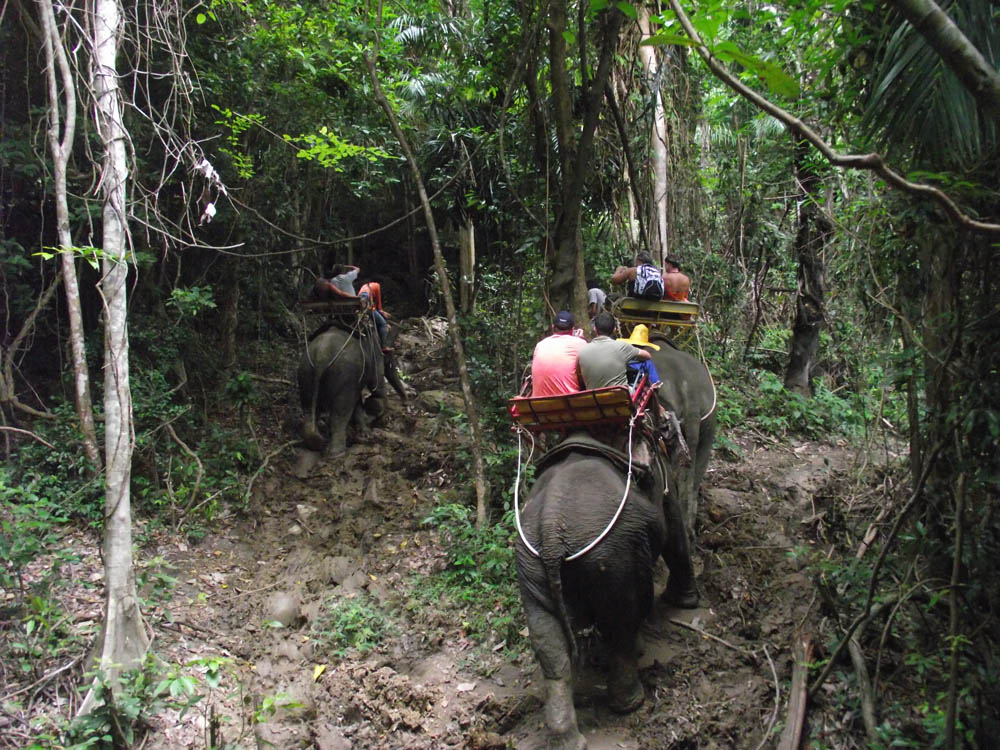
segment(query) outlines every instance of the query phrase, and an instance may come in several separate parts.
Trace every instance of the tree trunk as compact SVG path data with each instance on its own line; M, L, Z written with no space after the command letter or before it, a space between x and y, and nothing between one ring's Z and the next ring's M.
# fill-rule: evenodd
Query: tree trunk
M449 323L449 332L454 350L469 424L477 505L477 527L482 528L488 520L489 486L486 478L485 465L482 454L482 438L476 405L473 395L453 297L431 206L416 159L400 126L395 112L382 91L375 66L378 52L377 45L372 59L365 55L364 59L372 82L376 100L385 112L395 135L406 157L423 209L434 256L435 264Z
M597 69L584 94L584 117L578 142L574 139L575 128L573 124L565 39L562 34L566 29L566 6L564 0L556 0L550 7L549 23L550 35L550 64L552 79L554 113L562 176L559 207L552 244L554 250L550 283L550 301L554 308L571 309L579 320L586 320L586 290L581 225L584 184L590 170L595 135L606 86L609 80L623 15L616 7L601 11L599 28L603 37L600 45L601 53ZM585 33L582 27L577 34ZM581 41L581 49L587 46Z
M640 44L638 49L643 65L653 104L653 126L651 134L651 157L653 190L651 231L648 239L651 245L648 249L661 264L663 259L669 252L668 211L668 173L666 117L660 89L660 71L656 46ZM643 41L651 36L649 8L643 5L639 12L639 25Z
M821 207L822 181L812 168L805 165L809 147L801 140L796 143L795 174L800 187L798 219L798 229L795 242L795 250L798 260L798 291L796 301L796 316L793 326L788 365L784 380L785 387L808 397L811 392L811 380L819 343L819 335L825 317L824 298L825 252L832 233L831 223Z
M38 0L46 61L49 107L48 141L52 156L58 239L62 250L61 262L69 322L74 375L75 406L81 429L84 452L92 472L99 472L102 464L98 447L92 400L89 385L89 373L85 352L83 323L72 238L70 230L66 180L66 168L73 146L76 118L76 88L63 43L58 31L55 14L50 0ZM64 116L60 119L60 106L58 88L62 84ZM60 139L60 121L63 131Z
M105 618L95 651L98 667L114 689L118 688L117 678L123 671L135 668L143 658L149 642L139 608L133 565L130 502L130 473L134 438L129 377L126 284L128 268L126 253L126 181L128 176L125 145L127 137L123 122L116 66L118 39L123 26L118 0L95 0L93 22L93 81L96 129L103 151L101 169L103 249L101 292L105 307L105 473L104 554L106 601ZM92 689L81 706L80 715L88 713L97 703Z
M475 275L475 258L476 254L474 224L471 217L466 217L463 224L459 228L459 249L460 269L459 291L460 309L463 315L467 315L472 312Z

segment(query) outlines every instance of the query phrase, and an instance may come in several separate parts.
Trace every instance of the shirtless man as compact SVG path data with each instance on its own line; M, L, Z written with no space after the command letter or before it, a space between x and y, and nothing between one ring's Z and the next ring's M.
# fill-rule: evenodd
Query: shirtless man
M684 302L689 301L690 279L686 274L682 273L678 261L674 258L669 257L664 260L664 271L662 277L663 279L664 291L663 299Z

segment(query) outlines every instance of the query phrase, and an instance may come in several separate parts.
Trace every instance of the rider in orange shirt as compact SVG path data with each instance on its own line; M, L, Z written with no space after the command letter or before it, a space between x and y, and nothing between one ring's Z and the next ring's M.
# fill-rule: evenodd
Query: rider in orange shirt
M689 301L690 279L686 274L682 273L678 261L674 258L669 257L664 260L664 271L662 277L663 279L664 291L663 299L684 302Z
M383 310L380 283L372 281L364 284L360 289L358 295L370 307L373 319L375 323L383 352L388 352L392 350L386 346L388 329L386 320L390 317L388 313Z

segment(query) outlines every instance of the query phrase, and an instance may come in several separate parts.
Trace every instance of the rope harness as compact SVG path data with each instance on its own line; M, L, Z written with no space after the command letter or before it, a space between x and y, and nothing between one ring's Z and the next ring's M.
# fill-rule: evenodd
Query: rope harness
M316 373L316 365L313 361L309 347L309 342L306 343L306 358L316 375L316 383L322 376L336 361L341 355L354 336L358 333L359 346L361 346L364 339L361 329L363 325L362 321L365 313L356 316L354 323L349 331L344 331L349 334L340 348L320 371ZM365 357L362 357L362 366L361 377L358 382L362 382L364 375L366 364Z

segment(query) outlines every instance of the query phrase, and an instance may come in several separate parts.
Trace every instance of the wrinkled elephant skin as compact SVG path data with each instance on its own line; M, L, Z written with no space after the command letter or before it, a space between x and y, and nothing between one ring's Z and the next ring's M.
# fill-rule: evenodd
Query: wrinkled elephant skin
M716 428L716 392L709 372L704 364L692 356L677 349L664 338L654 335L650 340L660 346L660 351L651 350L652 358L662 382L658 392L658 399L663 407L675 413L680 420L681 428L690 456L684 454L678 445L672 446L669 471L669 485L672 492L676 492L677 501L683 514L689 537L693 539L698 503L698 490L710 459Z
M363 430L367 425L366 410L371 414L381 414L383 397L383 356L374 333L358 338L339 328L331 328L314 337L308 344L297 371L300 399L304 415L303 433L306 447L314 451L323 451L329 445L331 454L338 455L346 451L347 428L350 422ZM330 434L329 442L320 432L319 423L321 415L326 417ZM366 389L370 392L367 409L361 397Z
M564 561L597 538L615 514L626 491L626 472L601 455L573 452L541 469L520 518L524 535L540 556L535 556L519 535L516 546L518 580L532 645L545 676L547 693L545 715L551 746L576 750L587 745L577 726L572 698L572 664L577 651L572 626L596 625L610 656L609 702L612 709L623 713L638 709L644 698L637 663L637 633L653 602L653 572L657 557L663 555L671 571L669 584L677 590L695 590L685 531L676 512L675 529L668 529L661 497L649 498L647 487L633 480L621 515L602 541L579 559Z

